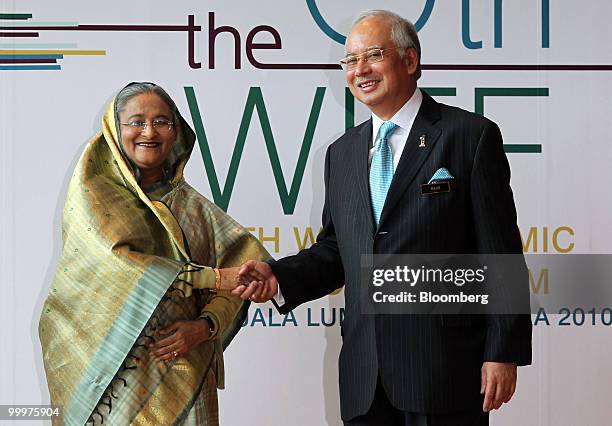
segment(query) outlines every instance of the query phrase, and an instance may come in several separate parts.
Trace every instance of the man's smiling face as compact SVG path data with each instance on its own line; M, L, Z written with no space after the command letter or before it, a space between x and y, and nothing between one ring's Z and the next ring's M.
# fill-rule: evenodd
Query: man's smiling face
M346 71L346 77L349 88L355 97L367 106L375 114L385 120L390 119L412 95L416 87L415 73L418 61L416 50L412 48L407 49L405 57L401 58L391 38L391 30L388 18L374 16L366 18L353 27L347 39L346 50L346 55L358 55L372 48L384 49L384 58L381 62L369 63L363 59L359 60L355 68Z

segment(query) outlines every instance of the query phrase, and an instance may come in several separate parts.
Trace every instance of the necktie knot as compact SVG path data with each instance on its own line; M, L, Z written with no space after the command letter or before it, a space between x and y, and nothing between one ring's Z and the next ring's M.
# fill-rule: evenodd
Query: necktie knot
M379 129L378 136L379 134L379 141L388 140L389 135L398 127L398 125L390 121L387 121L383 122Z

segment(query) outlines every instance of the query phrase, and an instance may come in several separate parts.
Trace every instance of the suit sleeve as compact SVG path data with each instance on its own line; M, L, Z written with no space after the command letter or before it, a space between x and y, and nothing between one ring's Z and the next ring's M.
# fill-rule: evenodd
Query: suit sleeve
M517 216L510 183L510 168L503 148L502 135L497 125L487 120L476 148L471 179L471 192L477 247L479 253L496 254L522 254L522 245L517 223ZM527 365L531 363L531 346L532 328L530 314L509 314L505 315L486 315L487 330L484 357L484 361L513 362L519 365ZM522 256L519 260L521 270L525 272L519 275L525 278L513 283L503 282L504 286L512 285L514 287L501 290L520 296L528 303L529 293L529 284L526 265Z
M325 296L343 285L344 279L344 272L337 241L332 217L330 211L330 155L331 147L329 147L326 154L325 163L325 197L322 218L322 229L315 242L310 248L302 250L298 254L270 262L271 267L279 283L285 304L277 308L282 313L286 313L303 303Z

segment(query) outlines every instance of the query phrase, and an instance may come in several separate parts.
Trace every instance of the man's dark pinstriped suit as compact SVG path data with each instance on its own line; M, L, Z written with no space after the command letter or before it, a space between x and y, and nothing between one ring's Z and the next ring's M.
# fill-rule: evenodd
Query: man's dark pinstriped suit
M348 420L368 411L375 391L378 374L391 403L400 410L424 413L442 413L477 409L483 405L480 390L481 365L485 361L512 362L523 365L531 363L531 325L529 316L448 316L362 315L360 308L360 261L363 253L523 253L516 221L516 211L509 183L510 172L499 127L488 119L460 109L440 104L424 93L423 102L411 130L388 193L378 230L374 226L368 186L368 157L372 136L371 119L349 130L328 148L325 163L325 201L323 213L323 229L312 247L271 264L286 303L280 309L286 312L305 302L324 296L345 283L345 317L342 327L343 345L339 359L341 410L343 419ZM440 167L446 167L455 176L451 192L427 195L421 195L421 188ZM419 148L419 138L425 134L426 148Z

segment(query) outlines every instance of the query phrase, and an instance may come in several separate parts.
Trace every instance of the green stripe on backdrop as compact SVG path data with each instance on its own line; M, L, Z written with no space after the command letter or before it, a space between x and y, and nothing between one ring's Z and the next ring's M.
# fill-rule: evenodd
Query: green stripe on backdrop
M422 90L432 97L443 96L456 96L456 88L454 87L423 87Z
M0 13L0 19L13 20L19 20L28 19L32 18L32 14L20 13Z
M542 153L542 144L504 144L504 151L507 153Z
M478 87L475 90L475 113L484 116L484 106L486 97L549 97L549 88L545 87L486 87L482 88ZM504 151L507 153L542 153L542 144L504 144Z

